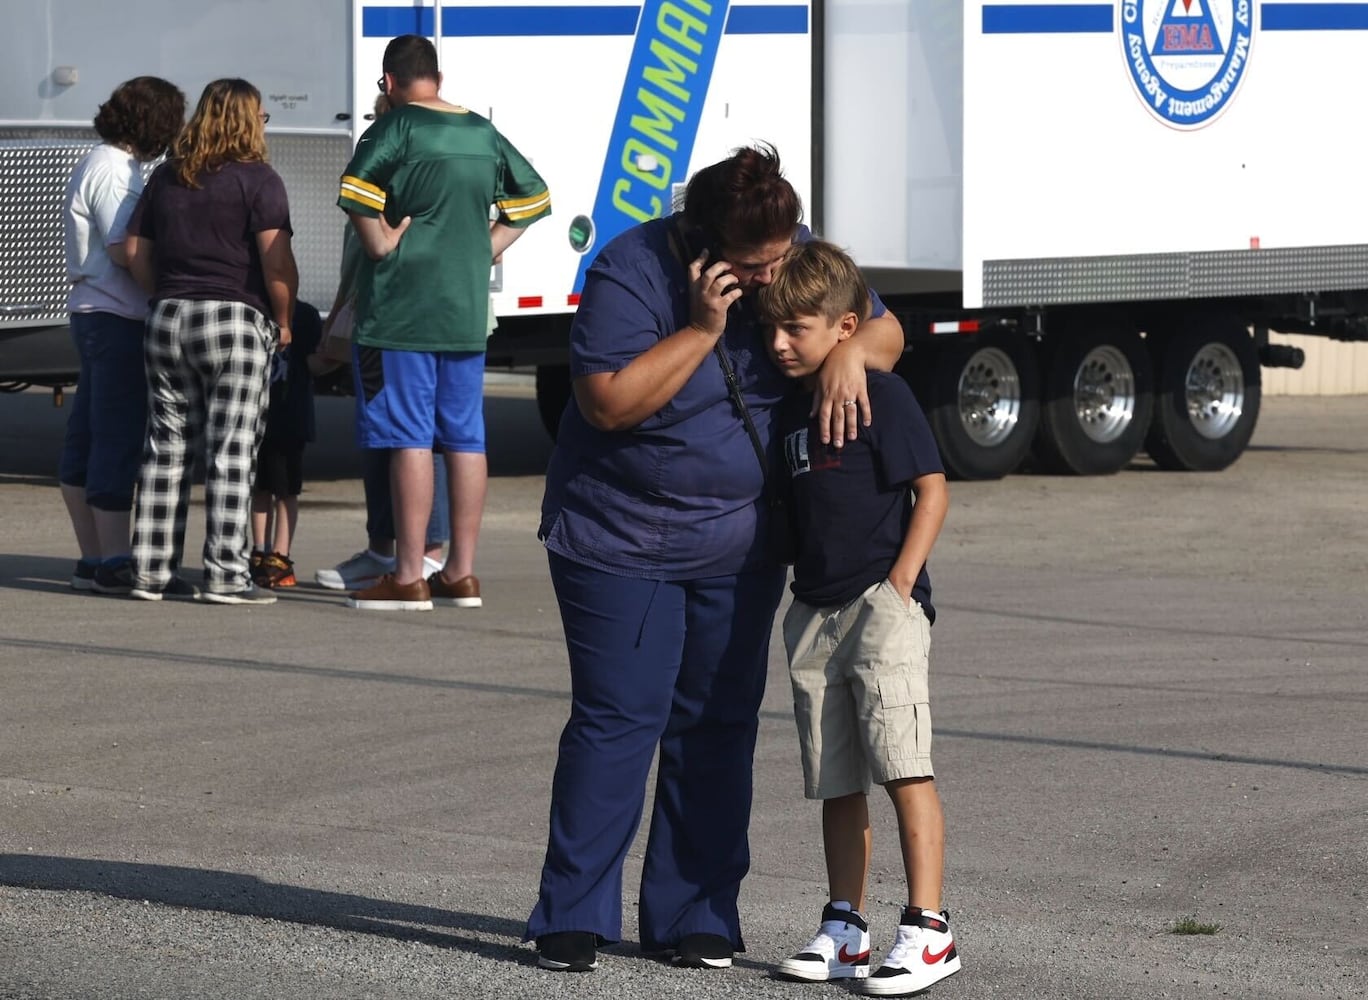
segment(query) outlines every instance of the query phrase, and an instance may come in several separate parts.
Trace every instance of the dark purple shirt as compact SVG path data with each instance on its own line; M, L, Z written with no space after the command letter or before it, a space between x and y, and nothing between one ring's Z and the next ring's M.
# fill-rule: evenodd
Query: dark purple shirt
M200 189L183 186L174 173L174 163L160 165L149 180L130 221L128 232L155 243L156 300L171 298L243 302L271 316L256 238L258 232L281 229L292 233L286 191L282 180L269 164L232 162L200 176Z

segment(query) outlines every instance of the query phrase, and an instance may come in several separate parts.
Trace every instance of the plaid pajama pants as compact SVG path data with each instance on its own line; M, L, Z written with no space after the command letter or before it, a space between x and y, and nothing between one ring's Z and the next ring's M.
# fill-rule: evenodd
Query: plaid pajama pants
M133 564L136 585L141 589L162 590L179 570L194 461L203 445L205 453L206 533L203 552L205 590L230 593L249 588L250 514L257 448L264 429L270 359L278 333L273 323L255 308L238 302L167 299L157 302L148 320L145 342L145 365L149 388L149 433L142 466L134 517Z

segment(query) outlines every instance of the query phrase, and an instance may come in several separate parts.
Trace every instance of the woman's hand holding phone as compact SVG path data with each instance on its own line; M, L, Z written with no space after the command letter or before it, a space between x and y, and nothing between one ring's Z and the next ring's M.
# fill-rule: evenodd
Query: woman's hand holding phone
M730 264L720 259L710 264L710 251L705 247L689 265L691 301L691 325L700 331L714 337L720 337L725 329L728 309L743 295L739 279L732 272Z

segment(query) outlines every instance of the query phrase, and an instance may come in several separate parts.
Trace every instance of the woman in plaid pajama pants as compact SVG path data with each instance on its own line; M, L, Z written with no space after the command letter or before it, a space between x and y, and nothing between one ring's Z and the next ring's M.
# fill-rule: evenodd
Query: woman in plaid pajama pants
M254 587L249 576L249 529L255 458L263 427L272 350L288 345L298 278L290 243L291 231L286 191L280 177L267 163L260 92L245 80L227 79L210 82L168 159L151 177L128 228L127 251L132 272L153 297L144 346L150 397L149 429L134 517L134 598L192 597L194 590L178 578L193 462L203 446L206 472L206 533L203 553L205 602L236 604L273 603L275 595Z

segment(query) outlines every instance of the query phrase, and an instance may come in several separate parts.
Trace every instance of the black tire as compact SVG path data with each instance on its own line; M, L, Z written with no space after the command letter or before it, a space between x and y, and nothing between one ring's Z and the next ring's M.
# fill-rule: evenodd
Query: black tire
M553 441L556 439L562 415L572 395L571 379L568 365L541 365L536 367L535 380L536 401L541 422Z
M936 353L934 369L929 373L928 417L949 477L964 480L998 479L1014 471L1029 452L1039 419L1039 369L1034 350L1025 336L1000 333L987 333L944 343Z
M1080 475L1110 475L1127 466L1139 451L1148 432L1153 409L1153 365L1144 344L1135 331L1101 328L1087 334L1078 331L1066 334L1050 346L1044 357L1044 385L1040 421L1034 451L1044 471Z
M1240 457L1252 437L1261 406L1261 373L1253 338L1237 321L1217 319L1182 330L1161 347L1154 415L1145 448L1162 469L1180 471L1216 471L1226 468Z

